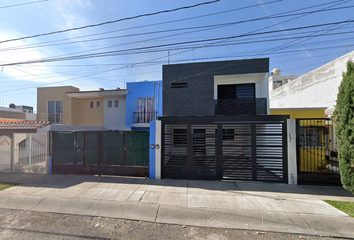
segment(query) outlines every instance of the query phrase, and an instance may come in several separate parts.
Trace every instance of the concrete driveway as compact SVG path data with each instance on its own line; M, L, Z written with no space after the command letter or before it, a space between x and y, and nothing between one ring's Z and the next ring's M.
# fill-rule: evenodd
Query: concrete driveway
M36 211L95 216L120 218L156 222L198 226L269 231L340 237L354 237L354 219L327 204L321 200L354 201L354 195L339 187L295 186L280 184L233 181L215 181L173 180L169 179L155 180L139 178L100 176L52 175L9 173L0 173L0 182L11 182L19 185L0 192L0 208L29 210Z

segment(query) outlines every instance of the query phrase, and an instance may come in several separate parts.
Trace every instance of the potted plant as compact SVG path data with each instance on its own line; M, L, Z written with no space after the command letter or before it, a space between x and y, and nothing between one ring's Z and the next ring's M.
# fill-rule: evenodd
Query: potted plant
M320 164L318 168L318 171L322 173L324 173L328 172L327 165L326 166L326 161L327 160L323 159Z

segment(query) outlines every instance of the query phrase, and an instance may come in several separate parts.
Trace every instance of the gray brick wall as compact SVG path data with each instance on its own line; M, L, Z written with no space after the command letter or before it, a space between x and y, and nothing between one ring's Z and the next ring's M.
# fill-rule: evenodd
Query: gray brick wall
M163 65L163 116L209 116L214 115L214 75L221 75L242 74L257 73L264 73L269 72L269 58L264 58L260 59L239 60L227 61L205 62L181 64ZM188 87L184 88L171 88L171 83L182 83L184 82L188 83Z

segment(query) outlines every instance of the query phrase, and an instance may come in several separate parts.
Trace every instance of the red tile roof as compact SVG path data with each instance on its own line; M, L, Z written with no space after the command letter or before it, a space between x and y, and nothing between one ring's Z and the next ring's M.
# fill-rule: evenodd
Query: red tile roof
M4 118L0 118L0 122L21 122L25 120L23 119L12 119Z
M22 120L0 119L0 130L36 130L46 126L50 124L50 122L49 121L45 121L27 120Z

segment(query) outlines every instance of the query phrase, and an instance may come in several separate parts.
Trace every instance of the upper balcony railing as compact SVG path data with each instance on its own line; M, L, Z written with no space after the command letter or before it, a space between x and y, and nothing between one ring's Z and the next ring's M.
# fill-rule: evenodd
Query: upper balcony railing
M42 121L49 121L53 124L61 124L63 123L62 119L63 121L63 113L42 113Z
M157 112L133 112L133 124L142 123L149 123L156 120Z
M215 107L214 109L215 115L227 115L231 116L248 115L248 116L253 115L266 115L267 113L267 99L265 98L240 98L238 99L223 99L215 100Z

